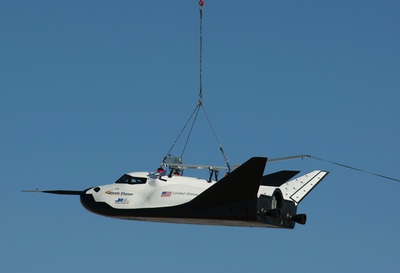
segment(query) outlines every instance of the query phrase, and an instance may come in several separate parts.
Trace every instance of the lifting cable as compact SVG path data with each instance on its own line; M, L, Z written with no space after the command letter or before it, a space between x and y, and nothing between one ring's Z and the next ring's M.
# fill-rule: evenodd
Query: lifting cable
M310 155L306 154L301 154L303 155L297 155L284 157L268 159L268 162L271 162L282 161L301 158L301 159L308 158L314 159L341 167L360 172L375 176L389 180L395 181L396 182L400 182L400 179L395 178L380 174L355 167L345 164L325 159Z
M369 171L368 171L358 168L344 164L328 160L313 156L309 155L305 155L305 157L313 158L314 159L325 162L342 167L350 169L356 171L368 174L386 179L398 182L400 182L400 179L394 178L384 175Z
M202 100L203 96L202 89L202 20L203 12L204 0L199 0L200 24L200 80L199 97L198 102L194 110L187 121L175 140L168 152L163 159L162 164L166 164L166 160L169 156L175 145L186 128L192 119L193 119L192 123L181 154L180 159L182 158L185 151L195 123L197 119L200 108L204 111L206 118L214 136L217 142L229 172L231 171L230 165L225 153L222 147L214 129L208 116L203 104Z
M165 163L166 160L169 155L170 157L170 154L174 147L177 142L182 134L185 130L187 126L195 114L195 112L197 117L198 110L198 106L197 105L193 112L190 116L186 123L178 135L171 147L165 156L162 162Z
M199 3L200 21L200 40L199 38L200 44L200 63L200 80L199 97L199 104L202 104L202 23L204 0L200 0Z
M185 151L190 137L195 124L200 108L198 104L193 112L197 112L196 113L193 120L192 125L191 127L188 135L184 146L181 154L180 158L182 158Z

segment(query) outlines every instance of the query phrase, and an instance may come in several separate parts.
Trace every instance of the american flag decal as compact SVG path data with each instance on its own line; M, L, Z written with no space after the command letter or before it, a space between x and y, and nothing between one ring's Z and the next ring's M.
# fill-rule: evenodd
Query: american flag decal
M161 197L170 197L172 193L171 191L163 191L161 195Z

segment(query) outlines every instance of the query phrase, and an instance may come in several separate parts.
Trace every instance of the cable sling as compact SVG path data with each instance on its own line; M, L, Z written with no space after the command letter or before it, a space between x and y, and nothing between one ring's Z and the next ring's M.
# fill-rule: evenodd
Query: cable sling
M204 111L207 121L216 140L218 144L219 149L221 152L225 162L228 168L228 172L232 171L231 170L229 162L215 131L213 127L206 111L203 104L202 75L203 68L202 67L202 52L203 48L202 43L203 42L202 35L202 24L204 0L199 1L200 25L200 45L199 43L200 54L199 59L200 63L199 67L200 81L198 102L195 108L189 118L180 132L169 150L163 159L162 164L166 164L166 161L174 147L177 142L188 125L191 121L193 119L191 126L182 151L181 155L179 159L181 161L184 153L186 149L192 132L200 110L200 107Z

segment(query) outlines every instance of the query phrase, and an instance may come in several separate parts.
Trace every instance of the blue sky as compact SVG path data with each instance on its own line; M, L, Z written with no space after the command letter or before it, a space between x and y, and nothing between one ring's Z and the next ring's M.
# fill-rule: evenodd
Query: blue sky
M82 207L77 197L20 193L21 189L81 189L113 182L124 172L154 170L167 152L197 103L199 87L199 16L197 0L152 1L0 1L0 125L0 162L2 174L0 272L107 272L111 271L232 272L278 271L283 272L397 272L400 235L399 202L400 184L312 159L297 160L267 164L266 172L288 169L307 171L322 169L330 171L329 176L300 204L299 211L308 214L308 223L293 230L282 230L162 224L115 220L91 214ZM253 156L277 157L298 154L308 154L399 178L398 155L400 150L399 99L400 76L399 1L380 1L218 1L206 0L203 20L203 102L214 128L231 164L241 163ZM203 114L201 113L183 158L187 164L225 164ZM180 154L181 142L174 152Z

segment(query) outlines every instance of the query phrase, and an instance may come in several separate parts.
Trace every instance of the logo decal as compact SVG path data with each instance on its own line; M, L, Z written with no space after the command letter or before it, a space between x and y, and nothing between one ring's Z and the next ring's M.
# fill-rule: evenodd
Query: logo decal
M119 195L132 196L133 194L134 193L129 193L125 192L113 191L109 190L105 192L105 194L112 195Z
M167 191L163 191L161 195L161 197L179 196L197 196L200 194L196 193L187 192L173 191L175 192Z
M117 198L119 199L115 200L115 204L129 204L129 200L126 198Z
M161 197L170 197L172 193L171 191L164 191L163 193L162 191Z

